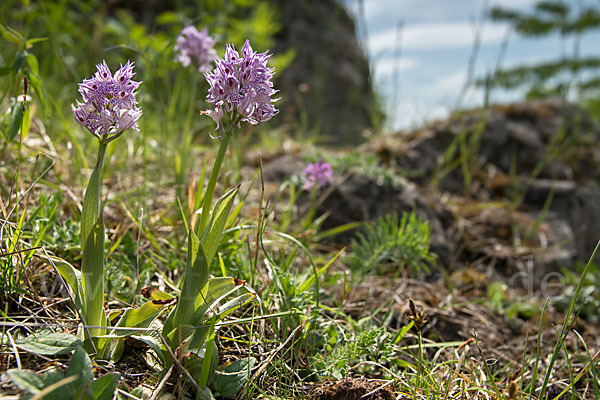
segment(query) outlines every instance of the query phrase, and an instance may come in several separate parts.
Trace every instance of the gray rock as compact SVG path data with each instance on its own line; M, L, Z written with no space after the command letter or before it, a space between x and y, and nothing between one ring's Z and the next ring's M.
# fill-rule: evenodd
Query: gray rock
M415 210L420 217L428 221L431 229L431 248L439 257L442 264L452 269L465 265L487 270L492 269L505 278L525 274L539 284L544 278L565 268L572 268L576 261L587 261L600 238L600 215L597 211L600 200L600 171L599 130L580 110L573 106L552 101L523 103L461 113L445 121L433 124L422 131L368 143L361 146L360 151L377 154L385 165L403 169L414 183L406 181L402 184L385 183L370 175L354 172L327 190L329 194L319 207L318 214L329 213L323 228L329 228L356 221L372 221L387 214ZM454 169L444 170L444 163L459 156L450 152L458 135L466 132L467 146L473 146L472 185L466 190L460 164ZM299 173L304 166L297 157L286 156L265 165L265 174L274 179L281 179ZM554 141L564 141L564 151L551 151ZM446 192L449 201L441 201L439 191ZM348 233L341 241L349 242L352 235ZM432 189L436 177L438 185Z
M577 183L573 181L557 181L538 179L540 180L525 180L527 190L523 202L523 207L542 209L551 196L551 202L548 209L567 223L572 231L575 257L582 261L586 261L591 255L600 237L600 214L597 209L600 204L600 187L595 181L589 181L585 183Z
M576 237L569 222L552 212L541 215L535 214L536 219L541 217L544 222L541 227L537 229L535 241L538 247L533 254L533 264L534 268L533 276L537 282L542 282L552 275L560 271L564 268L568 269L572 268L578 256Z
M387 143L390 147L378 145L378 152L406 171L420 171L418 182L421 186L433 185L442 192L449 192L455 203L460 205L453 208L460 223L454 241L459 251L456 256L458 263L473 264L485 269L493 264L497 272L507 277L524 273L523 266L530 266L532 271L527 271L538 283L550 274L559 272L561 268L572 268L576 261L587 261L600 238L600 214L596 211L600 200L600 145L600 129L580 107L553 99L458 112L447 120L434 123L419 132L401 133ZM468 166L472 180L470 186L466 187L462 166L459 139L462 135L467 152ZM500 205L495 211L497 218L491 218L494 204ZM481 210L472 213L468 209Z
M263 174L265 181L274 182L281 182L291 177L300 173L307 165L298 156L290 154L286 154L281 156L280 156L263 163Z
M600 178L600 149L597 145L600 140L600 130L580 107L554 99L541 101L520 103L504 106L495 106L485 110L471 110L457 113L447 121L434 124L421 132L412 134L411 155L404 152L397 154L397 164L408 170L422 170L427 177L437 179L436 175L452 162L457 163L461 154L458 146L451 152L452 144L457 144L459 135L464 135L471 168L475 174L478 168L491 164L506 174L516 174L520 176L550 179L564 179ZM465 190L460 163L440 178L440 189L454 192Z
M453 216L443 205L434 199L428 198L413 183L407 182L403 186L381 184L374 178L366 175L351 173L344 181L336 185L328 196L318 208L318 214L329 213L324 225L324 229L331 228L351 222L362 221L372 221L389 214L415 211L417 215L429 223L431 250L437 254L442 264L448 267L454 257L455 249L453 242L449 239L448 228L453 224ZM344 241L349 241L353 235L349 233L337 239Z
M295 59L281 74L276 77L282 98L280 105L282 112L279 119L297 122L304 121L308 125L299 127L309 132L316 129L319 133L319 138L331 144L340 145L356 144L365 140L364 131L372 127L375 107L375 97L372 89L368 62L356 38L354 23L342 6L334 0L277 0L281 19L281 30L275 35L276 45L273 53L281 53L291 48L295 49Z

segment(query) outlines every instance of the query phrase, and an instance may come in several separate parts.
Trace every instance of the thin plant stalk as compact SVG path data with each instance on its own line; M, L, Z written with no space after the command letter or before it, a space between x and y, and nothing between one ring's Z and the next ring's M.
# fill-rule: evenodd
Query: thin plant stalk
M423 383L423 377L422 379L423 371L423 366L424 362L423 353L423 344L421 331L419 330L417 335L418 337L418 363L417 380L417 384L420 388Z
M255 249L253 261L251 265L250 274L250 281L252 286L254 286L255 280L255 272L258 264L259 244L260 237L261 233L263 219L263 212L264 190L264 179L262 159L261 155L259 153L260 183L261 181L261 193L259 202L258 219L258 223L256 236L255 243Z
M536 382L538 375L538 367L540 360L541 356L542 336L542 330L543 326L544 314L549 302L547 298L541 311L539 323L538 328L538 333L536 351L536 359L532 371L532 377L529 386L528 396L527 399L530 400L533 398L533 392L535 389Z
M201 220L197 231L200 237L204 231L207 223L218 177L222 164L225 155L233 132L233 128L239 122L239 118L235 118L228 126L227 128L221 128L222 135L221 142L214 164L209 177L209 181L207 186L202 204Z
M309 209L307 213L307 215L304 221L304 229L308 229L313 221L316 211L316 204L318 192L318 187L316 184L312 189L310 194L311 198L310 200Z

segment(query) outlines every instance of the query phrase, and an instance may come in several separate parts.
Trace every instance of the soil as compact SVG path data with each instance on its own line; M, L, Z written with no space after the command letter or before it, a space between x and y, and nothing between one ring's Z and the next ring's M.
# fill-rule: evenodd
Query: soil
M362 378L345 378L338 381L325 383L313 388L308 398L319 400L384 400L395 400L395 396L388 386L386 381L373 380Z

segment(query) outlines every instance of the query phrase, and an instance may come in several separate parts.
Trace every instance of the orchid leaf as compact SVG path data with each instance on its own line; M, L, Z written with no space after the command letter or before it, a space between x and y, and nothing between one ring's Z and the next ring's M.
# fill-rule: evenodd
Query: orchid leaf
M188 324L182 324L178 325L175 325L175 327L165 335L165 338L170 345L173 350L181 345L188 344L197 331L202 330L202 328L197 328L192 325ZM182 347L187 349L187 345ZM169 355L166 356L168 359Z
M83 347L77 346L65 374L56 369L52 369L43 374L38 374L30 371L13 369L6 372L12 381L20 388L34 394L36 398L41 398L49 400L58 400L68 398L87 400L110 400L114 398L115 392L119 379L119 373L107 374L94 381L94 373L91 361Z
M256 359L252 357L241 359L227 366L222 372L216 371L215 375L211 381L211 385L214 389L216 396L227 398L235 398L236 394L241 390L246 383L250 375L250 372L256 363Z
M82 277L83 317L85 323L90 326L89 333L92 337L102 335L104 330L98 327L106 326L106 317L104 311L104 222L100 210L100 203L102 172L107 143L100 141L98 151L97 161L87 186L83 201L80 228L81 247L83 251L81 272Z
M229 298L237 291L245 286L240 285L236 285L233 278L214 278L209 281L206 299L206 303L196 311L194 322L194 326L202 326L203 328L197 329L189 345L190 349L196 349L202 346L209 330L206 326L207 325L206 312L212 310L213 315L217 315L217 319L220 320L251 300L255 299L255 293L247 293L231 299L223 304L224 300Z
M38 97L41 108L43 114L45 114L47 107L48 102L46 93L41 78L38 74L33 71L28 71L27 74L29 82L31 86L34 90ZM28 63L30 60L28 57Z
M167 352L163 350L160 339L158 339L148 334L143 334L145 335L140 335L132 336L132 338L139 340L146 344L153 350L161 365L162 366L168 365L165 358L165 355Z
M7 140L12 141L18 134L22 123L24 112L22 103L15 100L11 106L11 110L9 128Z
M15 44L22 45L25 40L25 39L18 31L14 29L9 26L6 26L2 24L0 24L0 35L6 40Z
M235 280L230 277L217 277L209 280L206 290L203 291L202 296L196 304L195 307L196 313L200 308L200 307L212 304L214 301L219 299L223 296L227 295L231 290L235 288Z
M82 209L80 225L80 243L82 250L85 250L88 236L94 229L100 215L100 204L101 188L102 172L107 144L106 144L101 141L99 144L97 164L94 168L86 189L82 206Z
M202 365L199 377L198 378L198 383L201 388L205 388L208 382L209 376L211 373L215 371L218 364L218 350L214 351L216 347L215 340L215 327L216 317L213 317L210 322L210 326L206 340L205 350L202 362Z
M239 190L239 185L222 196L215 205L211 213L212 217L201 239L202 248L206 257L206 262L209 267L210 265L220 242L225 225L234 200L236 195Z
M90 383L89 390L95 400L113 400L115 393L120 377L118 373L110 373L101 377Z
M154 287L146 287L142 289L142 294L147 298L150 300L159 301L172 300L176 297L168 293L162 291Z
M83 300L83 317L86 324L92 326L89 330L91 336L98 336L102 335L103 329L98 327L106 326L106 320L104 308L104 224L102 215L101 214L89 235L83 252L82 263L82 278Z
M174 310L174 314L171 327L165 324L170 331L174 327L183 324L190 324L193 319L196 301L208 281L208 268L205 255L196 235L190 228L188 238L188 254L186 266L183 278L183 285L178 303Z
M76 379L75 384L79 386L84 384L93 380L94 376L92 365L91 361L87 353L82 346L78 346L75 351L70 362L66 372L66 377L73 376L77 376L77 381Z
M127 308L115 326L115 329L111 332L111 336L124 337L139 333L139 331L128 329L124 330L116 329L120 327L127 328L148 328L151 324L168 305L169 304L157 304L151 301L150 301L137 308Z
M219 277L210 279L207 286L207 289L201 293L201 303L198 304L194 316L194 325L200 325L204 324L205 313L210 309L215 309L220 302L237 290L234 279L229 277Z
M25 45L26 48L28 49L32 47L34 43L42 42L48 40L48 38L44 37L40 37L36 38L33 38L26 40Z
M82 287L82 283L81 272L73 267L71 264L64 260L57 258L51 258L52 263L56 268L61 277L63 278L68 287L67 290L71 291L71 295L75 303L75 307L79 310L83 310L82 297L83 290Z
M144 333L139 335L133 335L132 338L139 340L147 344L154 352L163 366L166 365L165 354L166 352L163 351L163 345L161 337L161 331L163 330L163 326L157 318L149 327L154 329L144 331Z
M76 336L60 332L40 332L16 341L17 345L27 351L40 355L51 356L63 354L67 353L73 350L82 343Z
M219 320L224 318L240 307L256 299L256 293L245 293L232 299L227 302L219 307Z
M10 377L14 384L18 386L20 389L25 390L33 394L39 393L44 387L44 380L42 376L33 372L28 370L16 369L11 369L7 371L7 375Z

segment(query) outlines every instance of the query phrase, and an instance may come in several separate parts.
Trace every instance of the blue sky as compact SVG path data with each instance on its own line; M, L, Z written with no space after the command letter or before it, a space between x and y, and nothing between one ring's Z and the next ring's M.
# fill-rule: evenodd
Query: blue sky
M499 62L502 45L508 34L508 45L501 65L505 67L554 60L573 51L573 41L562 41L558 34L538 39L525 39L511 32L508 25L485 20L485 10L496 5L524 11L531 10L536 0L363 0L364 18L358 17L360 0L340 0L357 20L357 30L369 57L377 90L386 100L386 108L390 116L389 129L417 127L433 119L444 118L457 105L459 94L467 79L467 72L476 30L481 30L481 44L475 65L475 76L480 77L495 69ZM600 31L596 30L583 36L580 50L582 54L599 54ZM469 88L461 102L464 107L480 106L483 101L483 91L476 88ZM494 91L491 98L493 102L506 102L522 99L522 93ZM564 0L575 7L587 4L597 4L597 0Z

